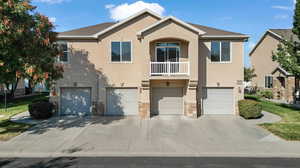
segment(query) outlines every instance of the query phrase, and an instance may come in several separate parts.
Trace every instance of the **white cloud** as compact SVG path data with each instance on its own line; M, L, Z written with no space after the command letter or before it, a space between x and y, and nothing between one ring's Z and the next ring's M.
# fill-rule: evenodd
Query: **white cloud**
M56 21L56 17L50 17L49 20L50 22L55 23Z
M52 4L56 4L68 1L71 1L69 0L34 0L32 1L38 2Z
M110 16L110 18L116 21L119 21L124 19L142 10L147 9L148 9L160 15L164 15L162 14L166 11L165 10L162 6L157 3L147 3L142 1L138 1L131 4L126 3L118 5L111 4L105 5L105 8L109 10Z
M285 14L277 14L279 15L275 15L274 18L277 19L287 19L289 16Z
M287 10L292 10L292 8L288 6L284 6L276 5L271 7L274 9Z
M252 50L255 46L257 44L253 43L255 42L249 41L248 44L249 49Z

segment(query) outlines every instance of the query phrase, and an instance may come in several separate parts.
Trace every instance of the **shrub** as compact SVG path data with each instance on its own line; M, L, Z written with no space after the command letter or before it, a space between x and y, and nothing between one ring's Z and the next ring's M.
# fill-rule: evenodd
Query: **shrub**
M48 101L44 100L40 101L37 101L32 103L28 105L29 112L31 117L35 119L46 119L50 118L53 114L53 111L54 105Z
M256 95L253 95L245 94L244 98L248 100L251 100L260 101L260 97Z
M270 99L273 99L273 92L270 90L264 90L262 91L258 94L262 97Z
M244 118L247 119L254 119L258 118L262 116L262 108L261 104L253 100L240 100L238 103L240 115Z

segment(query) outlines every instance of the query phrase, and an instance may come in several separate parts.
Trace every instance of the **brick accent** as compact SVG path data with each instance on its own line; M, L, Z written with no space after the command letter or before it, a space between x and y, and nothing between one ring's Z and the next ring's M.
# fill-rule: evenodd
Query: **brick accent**
M278 77L274 77L274 82L273 80L274 86L272 90L274 97L274 99L279 100L284 100L290 103L293 103L294 101L295 82L295 78L293 77L286 77L284 78L285 82L285 87L282 87L280 81L276 78Z
M195 118L197 118L197 103L189 103L185 102L184 105L184 115L188 117Z
M150 117L150 103L147 103L139 102L139 115L141 119L149 119Z

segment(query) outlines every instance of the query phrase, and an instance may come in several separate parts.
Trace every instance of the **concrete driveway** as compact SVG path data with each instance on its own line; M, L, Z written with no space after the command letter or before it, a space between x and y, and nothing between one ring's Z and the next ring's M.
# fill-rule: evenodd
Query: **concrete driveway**
M54 118L46 122L39 124L30 130L22 134L7 142L0 142L0 155L8 157L22 156L31 157L68 156L254 156L300 157L300 142L288 142L274 136L256 125L261 120L251 121L247 121L238 117L213 116L206 116L198 119L192 119L176 117L171 117L155 118L148 120L142 120L135 118ZM267 118L275 117L267 113ZM266 122L264 118L260 122Z

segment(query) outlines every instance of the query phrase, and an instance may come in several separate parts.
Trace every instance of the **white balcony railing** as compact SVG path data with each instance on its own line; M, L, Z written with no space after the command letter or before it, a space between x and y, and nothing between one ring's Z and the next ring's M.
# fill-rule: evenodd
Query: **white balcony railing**
M160 75L165 75L169 76L176 75L189 75L189 62L151 62L150 67L150 74L151 76Z

